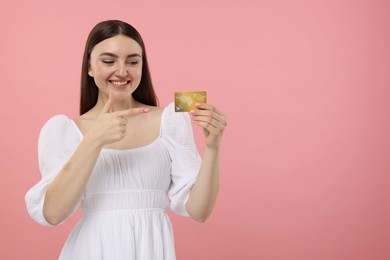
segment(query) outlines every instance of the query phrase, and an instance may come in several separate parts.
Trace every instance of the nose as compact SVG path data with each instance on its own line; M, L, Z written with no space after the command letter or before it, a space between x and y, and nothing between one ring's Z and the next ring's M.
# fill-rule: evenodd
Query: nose
M128 73L126 64L119 64L117 69L116 72L117 76L124 78L127 77Z

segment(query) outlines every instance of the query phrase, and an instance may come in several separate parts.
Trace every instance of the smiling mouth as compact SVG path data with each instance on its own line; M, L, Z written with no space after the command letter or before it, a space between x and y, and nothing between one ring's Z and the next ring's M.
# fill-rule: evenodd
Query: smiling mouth
M124 86L130 83L130 81L108 81L111 83L115 86L122 87L120 86Z

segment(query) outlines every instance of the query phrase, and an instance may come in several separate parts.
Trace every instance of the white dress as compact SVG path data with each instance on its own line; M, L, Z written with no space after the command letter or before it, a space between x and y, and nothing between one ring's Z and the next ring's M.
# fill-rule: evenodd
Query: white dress
M188 216L185 205L200 168L201 162L193 137L190 119L187 113L175 113L172 102L162 113L159 137L150 144L139 148L124 150L103 149L100 154L83 195L74 211L81 205L84 214L70 234L58 259L91 259L95 260L102 259L116 260L127 259L147 260L162 259L166 260L175 259L174 241L171 223L166 211L170 202L171 209L179 215ZM41 130L38 148L40 169L42 176L42 180L28 191L25 198L28 212L33 219L40 224L50 226L43 216L43 203L47 188L77 147L83 136L74 121L63 115L57 115L50 119Z

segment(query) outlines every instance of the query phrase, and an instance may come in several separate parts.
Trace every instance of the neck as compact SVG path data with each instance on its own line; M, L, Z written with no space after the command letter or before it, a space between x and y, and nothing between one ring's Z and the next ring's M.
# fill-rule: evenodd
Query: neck
M114 101L112 108L112 110L113 112L118 111L125 110L136 107L137 105L137 103L131 95L130 98L128 98L123 100L113 97L115 98ZM97 107L100 111L104 106L108 100L108 96L103 94L100 91L99 93L98 100L96 105L96 109Z

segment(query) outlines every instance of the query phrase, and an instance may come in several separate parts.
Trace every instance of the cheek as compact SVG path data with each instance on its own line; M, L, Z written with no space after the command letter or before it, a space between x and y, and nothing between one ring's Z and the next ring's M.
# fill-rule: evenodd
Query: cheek
M138 72L138 76L141 80L142 74L142 70L141 68Z
M92 68L94 75L94 81L97 86L99 89L107 87L106 86L106 82L110 75L111 75L109 71L105 68L103 66L93 65Z
M111 73L107 70L108 69L103 67L103 66L95 66L95 75L99 77L99 78L103 78L108 77L106 76L110 74Z
M130 72L133 77L139 79L140 81L142 74L142 68L135 68L130 71L132 72Z

